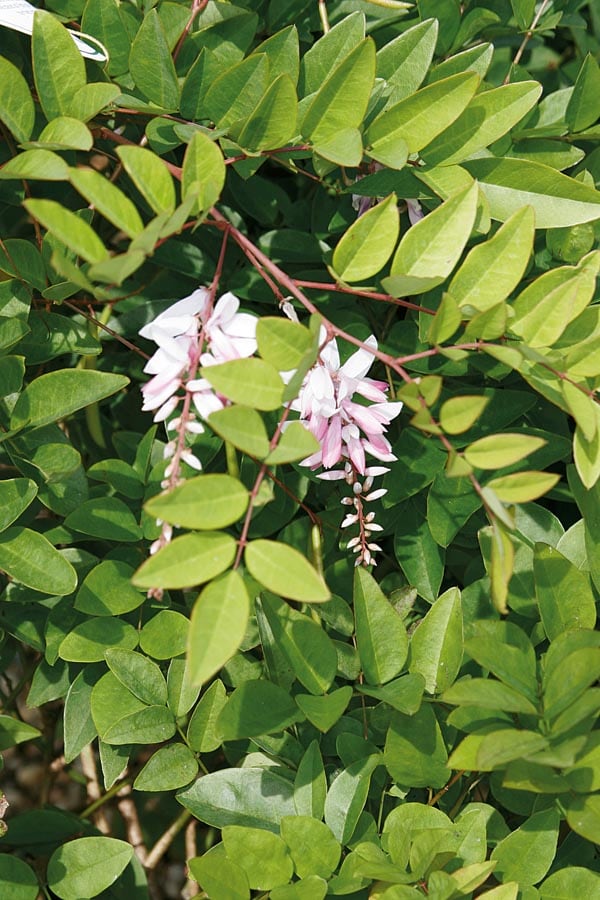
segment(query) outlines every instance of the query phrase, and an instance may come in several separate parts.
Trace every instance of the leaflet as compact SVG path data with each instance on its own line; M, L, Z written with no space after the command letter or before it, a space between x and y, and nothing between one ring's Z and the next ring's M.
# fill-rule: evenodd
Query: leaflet
M32 34L33 28L34 15L36 8L26 0L0 0L0 25L26 34ZM103 63L107 61L108 57L106 52L100 43L93 37L86 35L80 35L70 30L69 31L81 55L97 62Z

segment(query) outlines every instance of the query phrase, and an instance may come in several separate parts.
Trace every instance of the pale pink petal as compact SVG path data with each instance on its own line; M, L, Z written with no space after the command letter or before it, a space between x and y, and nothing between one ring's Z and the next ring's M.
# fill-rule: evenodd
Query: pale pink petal
M374 360L373 354L366 348L370 347L377 350L377 339L372 335L364 342L365 346L360 348L343 364L340 371L343 375L350 378L362 378L366 375Z
M323 465L327 468L334 466L340 461L342 453L342 431L340 418L337 416L331 419L322 447Z

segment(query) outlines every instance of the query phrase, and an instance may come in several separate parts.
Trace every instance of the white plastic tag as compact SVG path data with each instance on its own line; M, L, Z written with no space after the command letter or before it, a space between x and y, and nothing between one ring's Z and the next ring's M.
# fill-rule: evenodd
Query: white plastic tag
M0 0L0 25L27 34L32 35L34 15L36 8L26 0ZM95 38L85 35L86 41L81 35L69 31L81 55L92 60L102 63L106 62L108 58L106 51Z

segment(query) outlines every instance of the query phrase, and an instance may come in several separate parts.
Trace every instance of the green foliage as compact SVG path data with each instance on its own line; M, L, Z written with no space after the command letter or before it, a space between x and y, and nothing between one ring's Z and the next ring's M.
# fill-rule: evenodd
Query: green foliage
M190 879L212 900L427 897L550 900L597 896L600 874L600 637L597 630L600 548L600 252L600 19L595 2L330 0L202 0L49 0L33 19L31 36L0 25L0 702L0 750L43 773L38 808L0 807L0 894L13 899L149 898L164 888L166 855L182 877L185 851ZM100 42L107 54L85 59L65 24ZM345 389L317 427L315 410ZM198 305L168 312L181 297ZM162 348L148 366L151 339Z

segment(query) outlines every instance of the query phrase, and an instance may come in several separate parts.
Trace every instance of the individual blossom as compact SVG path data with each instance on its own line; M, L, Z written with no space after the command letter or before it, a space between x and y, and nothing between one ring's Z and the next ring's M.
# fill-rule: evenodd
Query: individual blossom
M292 405L319 443L319 449L300 463L313 469L325 468L319 477L326 480L344 480L352 490L352 496L343 498L342 503L353 507L342 523L342 528L359 525L359 536L351 539L347 547L357 553L356 564L374 564L373 553L381 548L371 540L373 532L383 530L374 520L374 513L365 511L364 504L379 499L386 493L385 489L372 490L373 478L390 470L384 467L367 464L367 455L383 462L390 462L396 459L386 435L387 426L400 413L403 403L387 400L388 384L366 376L374 360L373 351L377 349L377 340L372 335L342 366L336 340L326 341L326 331L321 329L321 350L316 364L306 375L298 396Z

